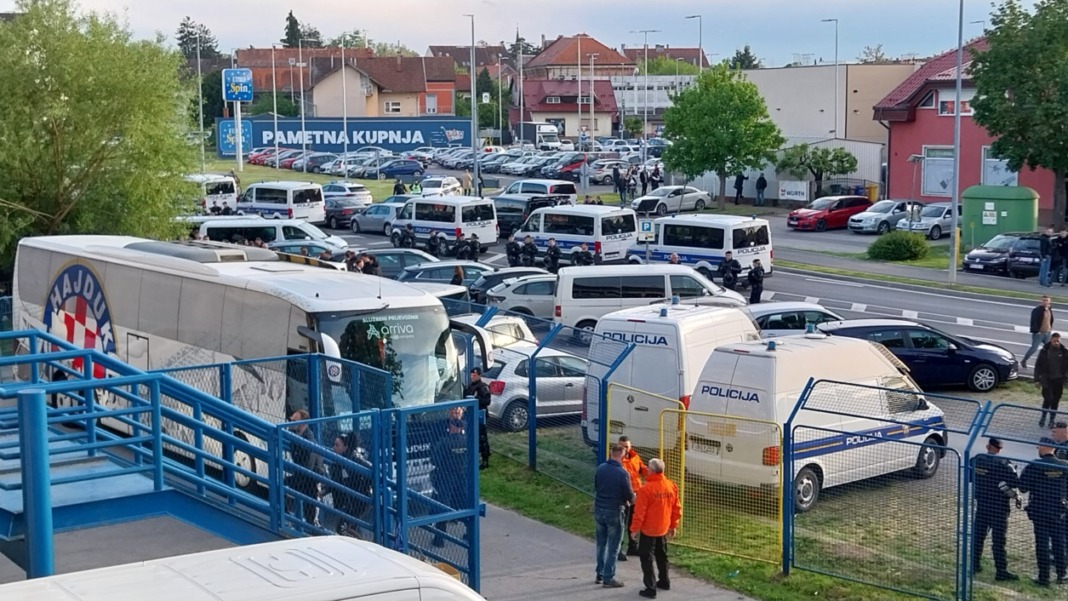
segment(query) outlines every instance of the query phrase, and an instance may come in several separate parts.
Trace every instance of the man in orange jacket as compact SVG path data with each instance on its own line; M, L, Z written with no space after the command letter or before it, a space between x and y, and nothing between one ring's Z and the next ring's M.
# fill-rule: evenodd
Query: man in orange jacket
M621 436L618 441L619 446L623 447L624 453L621 463L630 477L632 489L636 494L642 485L642 478L646 476L648 471L637 451L633 450L631 440L626 436ZM624 554L621 544L618 560L626 561L628 556L638 556L637 538L630 535L630 529L633 519L634 505L627 505L624 515L624 528L627 533L627 548Z
M643 575L644 589L639 592L640 596L647 598L657 598L657 589L670 590L670 584L666 549L668 537L674 538L681 515L681 507L677 485L664 476L664 462L659 459L651 459L648 466L648 475L644 486L638 491L630 531L632 535L640 534L639 553ZM654 557L657 570L654 574Z

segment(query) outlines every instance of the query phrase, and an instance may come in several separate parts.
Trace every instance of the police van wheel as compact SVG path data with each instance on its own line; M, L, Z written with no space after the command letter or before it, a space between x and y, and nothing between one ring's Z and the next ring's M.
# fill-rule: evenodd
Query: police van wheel
M998 384L998 374L994 367L988 364L980 364L972 369L968 377L967 385L972 391L981 392L986 392L991 390Z
M794 480L795 510L798 513L804 513L810 510L817 502L821 491L821 481L819 477L812 468L806 467L800 470Z
M401 246L401 241L399 233L393 233L390 237L393 247L398 248Z
M256 464L255 459L245 452L234 449L233 456L233 463L237 466L252 473L256 473ZM247 490L253 488L255 484L255 480L249 475L234 471L234 484L240 488ZM237 437L247 443L249 442L246 436L241 433L237 433Z
M501 420L502 427L506 430L512 432L522 431L528 427L529 413L527 409L527 401L524 399L519 399L510 403L502 415Z
M916 464L913 469L913 474L920 479L928 479L934 476L937 472L940 464L941 454L940 447L941 445L937 438L932 436L926 439L918 454Z

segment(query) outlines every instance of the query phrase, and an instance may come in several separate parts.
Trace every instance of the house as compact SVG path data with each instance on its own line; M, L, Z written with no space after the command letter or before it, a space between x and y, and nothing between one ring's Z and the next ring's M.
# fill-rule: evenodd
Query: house
M258 94L284 92L290 95L295 102L301 88L301 77L307 88L314 77L310 69L313 59L329 58L340 62L343 52L345 57L356 59L374 57L373 50L366 48L354 48L327 47L323 48L259 48L237 49L234 53L234 62L237 67L252 69L254 92Z
M363 111L362 116L415 117L427 115L450 115L454 113L456 75L452 60L446 57L406 57L395 56L345 59L351 69L345 71L344 83L341 76L341 62L331 57L314 58L309 66L313 74L310 93L316 117L341 117L345 108L341 98L347 98L349 111Z
M487 69L492 78L498 79L502 71L507 78L515 73L513 66L514 57L508 54L507 48L503 45L475 45L475 66L473 70L470 65L471 46L453 46L431 45L424 56L431 57L447 57L452 58L456 71L477 75L483 69Z
M928 202L947 201L952 198L954 148L953 139L955 104L956 50L932 58L874 105L874 120L889 128L888 157L888 194L896 198L914 198ZM1006 162L992 155L990 149L993 139L984 128L973 121L970 100L975 96L975 88L969 78L970 54L973 49L981 51L988 46L983 37L967 43L964 53L961 105L960 192L974 185L1018 185L1033 188L1040 196L1040 223L1049 223L1053 201L1054 177L1052 171L1025 169L1018 173L1009 170Z
M653 61L659 59L665 59L669 61L679 60L695 67L707 68L710 64L706 56L704 56L701 48L693 47L689 48L679 47L672 47L660 44L648 47L648 60ZM621 49L623 55L636 64L644 62L646 55L646 46L628 47L624 45Z
M594 79L605 79L613 76L632 75L637 66L635 62L614 49L609 47L586 34L578 34L570 37L559 36L556 40L546 43L541 51L524 64L524 79L536 80L566 79L577 78L580 74L578 64L582 64L581 77L585 79L590 77L591 69L591 55L593 55L592 73Z
M593 109L593 122L590 121L589 89L590 81L586 80L554 79L550 80L526 80L523 87L524 107L524 118L520 119L518 106L510 109L510 122L525 121L542 121L556 124L563 137L577 138L583 126L594 136L612 135L618 121L618 109L611 82L605 79L594 80ZM579 106L575 100L581 100L582 108L581 121L579 115ZM581 84L581 99L579 96Z

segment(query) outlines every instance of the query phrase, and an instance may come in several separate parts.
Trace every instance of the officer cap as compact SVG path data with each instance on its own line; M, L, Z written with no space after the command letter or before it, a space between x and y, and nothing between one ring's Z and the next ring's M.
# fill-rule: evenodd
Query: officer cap
M477 367L473 367L471 371L472 374L477 374L481 376L482 372L481 368Z
M1003 444L1001 440L995 437L990 437L988 440L988 444L993 447L999 449L1003 448Z

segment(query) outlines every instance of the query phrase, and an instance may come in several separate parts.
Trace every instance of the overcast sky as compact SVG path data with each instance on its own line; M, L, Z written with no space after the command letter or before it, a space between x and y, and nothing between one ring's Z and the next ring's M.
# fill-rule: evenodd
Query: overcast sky
M768 66L780 66L794 60L796 54L810 54L813 60L834 61L834 25L820 20L838 17L840 25L840 61L853 61L866 45L880 44L891 58L912 53L922 57L950 49L956 46L958 1L952 0L699 0L457 0L314 0L305 3L271 0L79 0L84 9L112 11L123 14L137 36L150 38L159 30L171 38L184 15L208 26L218 39L221 52L252 46L265 48L282 37L287 13L293 8L296 17L317 27L326 38L354 28L370 30L371 39L403 43L423 55L430 44L469 44L471 22L462 14L476 14L476 38L491 43L514 40L517 24L527 41L585 32L611 46L642 45L642 35L630 31L640 29L663 30L649 35L649 42L680 46L697 46L698 22L683 17L700 12L703 17L705 51L725 58L747 43ZM965 16L965 38L980 35L983 26L970 21L989 20L990 0L969 0ZM11 10L14 0L0 0L0 9Z

